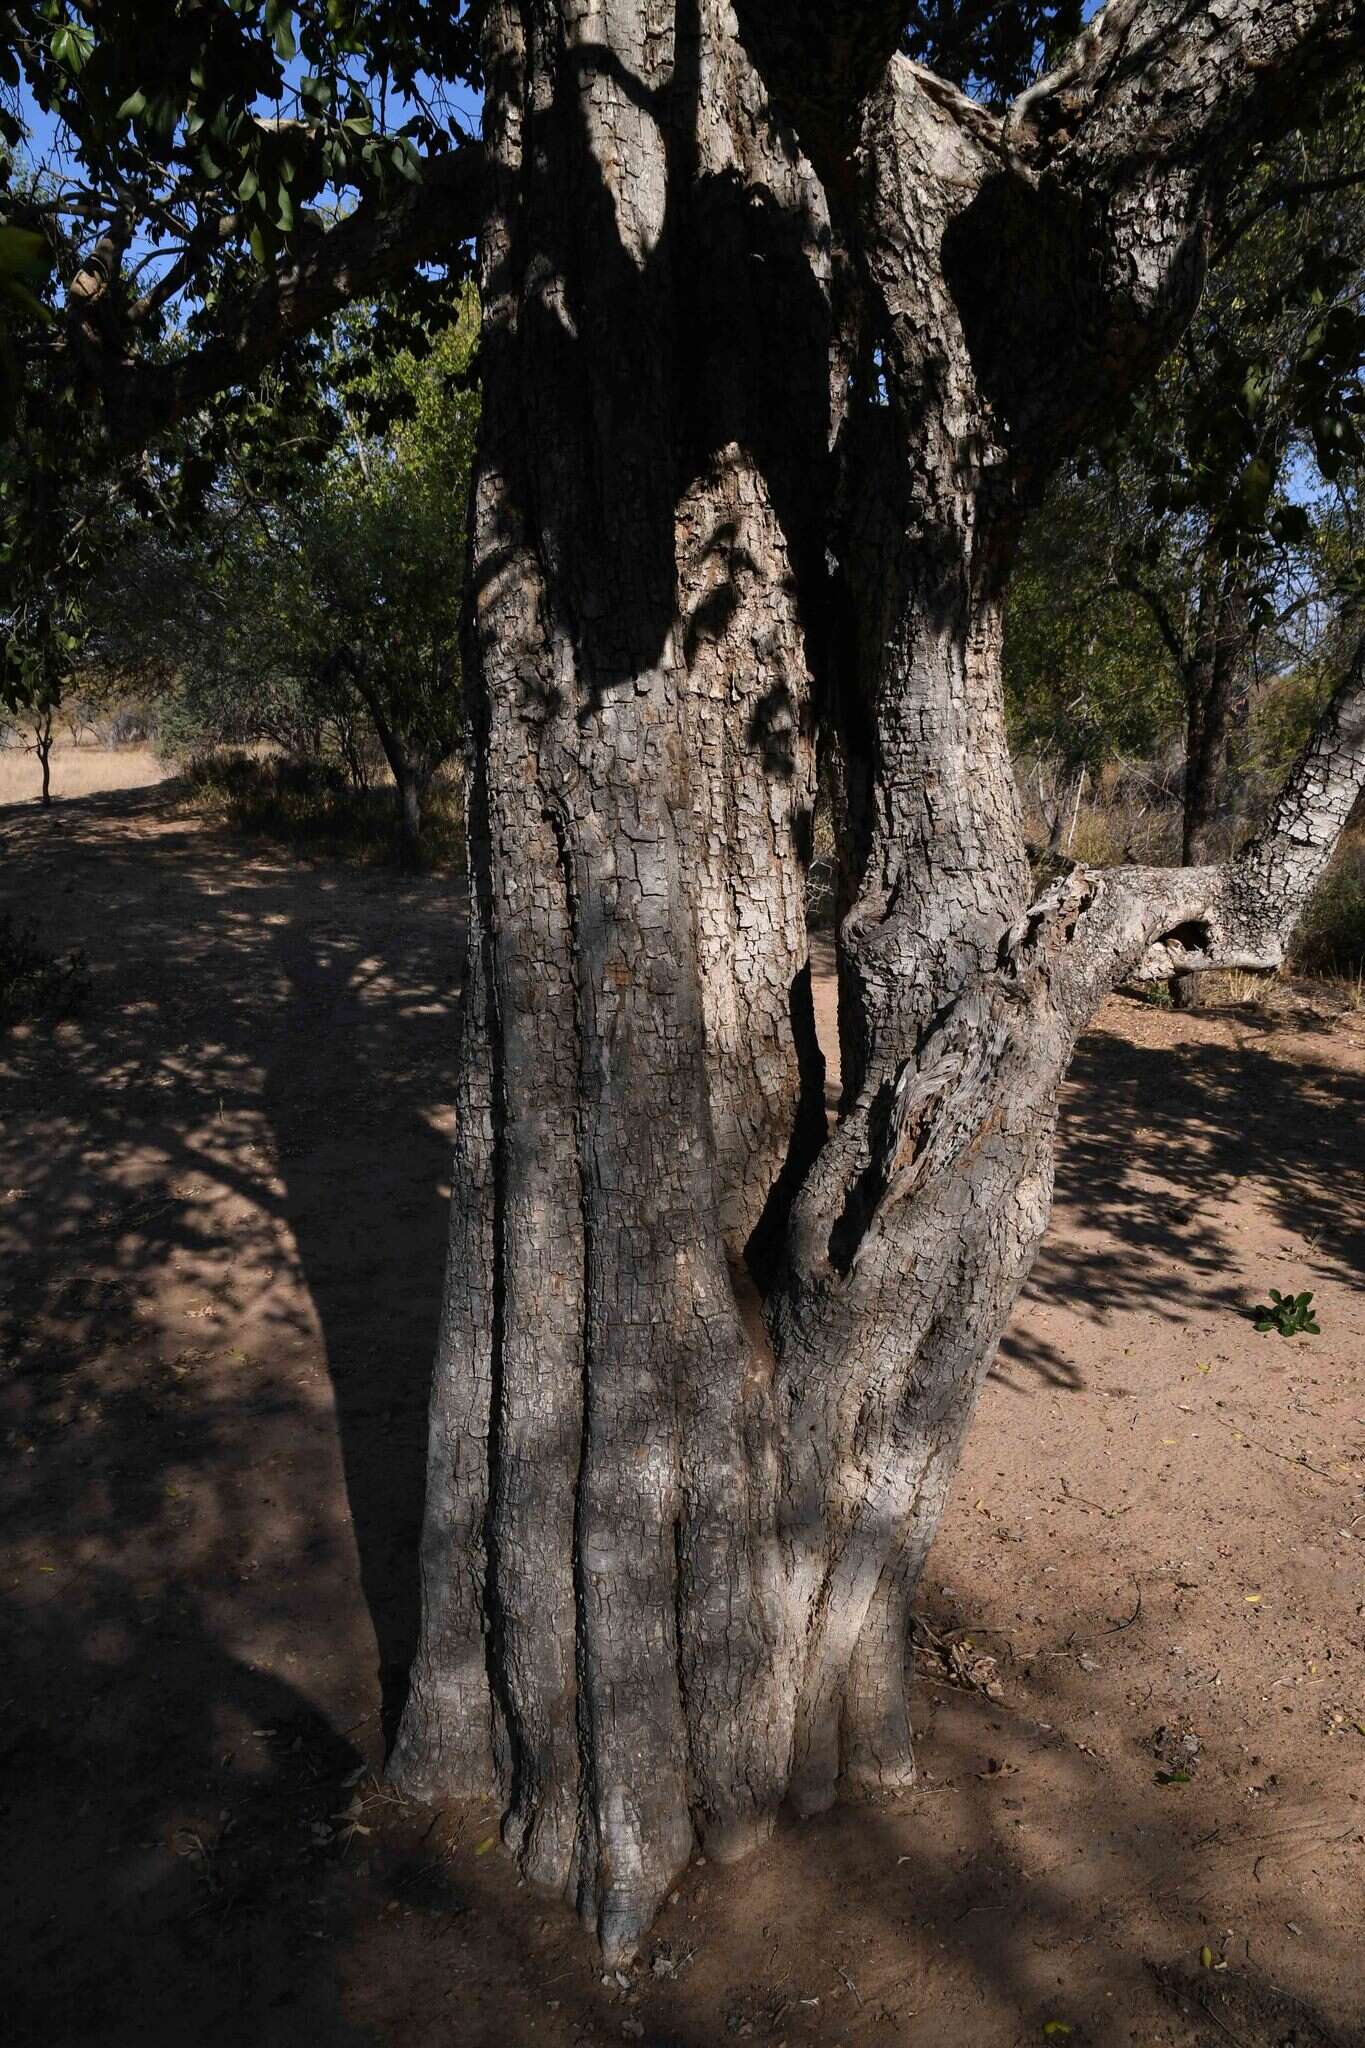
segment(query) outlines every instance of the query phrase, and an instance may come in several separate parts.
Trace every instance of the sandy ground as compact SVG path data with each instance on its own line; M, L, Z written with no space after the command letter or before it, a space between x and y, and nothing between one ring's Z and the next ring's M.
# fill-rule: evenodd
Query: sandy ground
M1185 1019L1115 999L1082 1046L1067 1094L1055 1224L992 1378L928 1576L915 1695L922 1783L903 1803L788 1828L740 1870L692 1869L634 1970L609 1980L564 1909L519 1888L488 1812L404 1810L375 1779L412 1644L426 1385L439 1290L460 905L453 884L296 861L177 816L163 789L0 810L0 900L38 908L49 944L89 949L95 996L84 1020L0 1042L0 1587L6 1649L0 1687L0 2041L259 2048L528 2044L1004 2044L1035 2042L1296 2048L1365 2043L1361 1886L1365 1840L1365 1317L1360 1286L1365 1237L1365 1020L1317 1002ZM1270 1284L1316 1290L1323 1335L1290 1343L1253 1334L1246 1310Z

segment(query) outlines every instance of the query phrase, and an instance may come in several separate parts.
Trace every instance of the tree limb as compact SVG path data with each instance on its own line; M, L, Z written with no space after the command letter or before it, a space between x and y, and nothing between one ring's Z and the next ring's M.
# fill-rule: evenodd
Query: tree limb
M1211 218L1248 150L1302 119L1319 87L1365 53L1365 6L1358 0L1226 0L1217 8L1196 0L1109 0L1055 71L1014 100L984 152L995 163L956 225L946 255L981 385L1008 428L1021 475L1030 490L1154 371L1187 323L1202 290ZM917 84L907 69L899 78L902 93Z
M135 446L179 420L213 394L251 380L292 340L311 331L347 303L378 290L424 263L452 259L479 230L484 185L482 149L472 142L426 162L420 179L396 194L389 192L368 197L348 216L293 251L224 316L224 328L198 349L164 362L130 358L125 349L86 350L82 366L103 391L118 439Z
M1187 667L1187 657L1182 640L1177 632L1164 599L1131 571L1121 571L1116 576L1113 588L1137 598L1147 609L1182 679Z
M1091 875L1098 888L1078 984L1083 1009L1121 980L1165 981L1175 974L1230 968L1268 972L1279 969L1313 891L1365 785L1365 632L1360 633L1344 676L1262 829L1232 861L1216 866L1181 868L1116 868Z
M1324 196L1365 185L1365 168L1313 180L1288 181L1272 184L1242 218L1230 223L1216 238L1213 248L1214 259L1221 260L1249 232L1262 220L1280 208L1317 196Z
M1365 50L1365 11L1356 0L1233 0L1215 9L1201 0L1109 0L1054 71L1016 98L1006 117L1006 135L1039 172L1065 165L1071 175L1118 184L1158 167L1190 166L1205 183L1225 175L1246 143L1291 127L1311 95Z

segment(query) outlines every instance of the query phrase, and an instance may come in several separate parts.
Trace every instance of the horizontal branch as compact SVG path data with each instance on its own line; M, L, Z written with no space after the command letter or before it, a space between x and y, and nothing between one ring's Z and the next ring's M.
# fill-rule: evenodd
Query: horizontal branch
M1057 69L1019 96L1006 117L1008 139L1041 170L1064 164L1090 182L1126 180L1150 167L1189 166L1205 183L1227 168L1247 144L1291 126L1309 110L1312 94L1365 54L1365 10L1354 0L1229 0L1215 9L1201 0L1110 0L1077 39Z
M365 199L353 212L290 253L233 308L224 310L225 327L192 352L161 362L129 355L126 349L94 349L86 337L82 366L100 385L119 439L138 446L218 392L248 383L293 340L314 330L345 305L380 290L426 263L452 259L479 232L484 194L483 150L474 143L428 160L413 183Z
M1092 1002L1121 980L1163 981L1175 974L1221 969L1273 971L1283 965L1292 937L1365 784L1365 636L1356 641L1347 670L1263 828L1231 862L1216 866L1185 868L1115 868L1091 876L1098 886L1082 971L1085 993Z
M1224 225L1214 240L1213 253L1215 260L1222 260L1259 222L1278 210L1294 206L1311 197L1326 196L1365 185L1365 169L1355 169L1348 172L1309 180L1283 181L1272 184L1261 194L1257 203L1240 218Z

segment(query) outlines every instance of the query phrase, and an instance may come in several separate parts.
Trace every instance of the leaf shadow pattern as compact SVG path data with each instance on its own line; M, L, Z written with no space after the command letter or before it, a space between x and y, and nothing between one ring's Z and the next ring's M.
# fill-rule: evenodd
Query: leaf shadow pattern
M1275 1048L1274 1021L1237 1015L1228 1034L1189 1037L1174 1045L1145 1043L1101 1024L1081 1040L1063 1096L1054 1221L1001 1348L995 1374L1022 1389L1031 1378L1062 1390L1082 1391L1085 1380L1041 1328L1049 1311L1076 1313L1100 1327L1123 1311L1141 1308L1169 1330L1213 1309L1248 1315L1266 1285L1262 1271L1245 1271L1227 1226L1226 1203L1247 1187L1301 1249L1300 1271L1354 1285L1365 1266L1365 1158L1358 1138L1365 1109L1365 1081L1339 1065Z
M775 1840L737 1869L693 1868L678 1887L625 1990L562 1908L534 1902L499 1853L490 1813L402 1811L361 1787L366 1836L352 1845L336 1818L381 1761L381 1677L409 1640L425 1397L442 1231L452 968L458 915L440 882L397 882L253 853L176 819L161 793L72 804L60 836L28 825L7 881L39 906L51 938L90 946L97 989L88 1019L0 1054L0 1250L6 1287L3 1762L6 2022L16 2043L714 2043L915 2038L918 2024L991 2048L1063 2018L1070 2039L1204 2048L1221 2037L1178 1975L1210 1914L1206 1814L1152 1808L1151 1767L1085 1747L1089 1684L1074 1659L1012 1675L1005 1704L918 1686L922 1786L895 1807L843 1809ZM1162 1090L1147 1054L1103 1039L1082 1050L1061 1161L1077 1200L1105 1161L1113 1228L1160 1229L1111 1131L1119 1086ZM1221 2020L1257 2048L1296 2034L1298 2048L1348 2039L1276 1986L1254 1954L1219 1979ZM1296 1896L1294 1860L1332 1831L1313 1812L1293 1830L1228 1828L1237 1856L1271 1858L1258 1879L1269 1920L1292 1915L1329 1955L1335 1931ZM1268 1077L1213 1061L1210 1173ZM1313 1222L1334 1259L1351 1254L1350 1180ZM1120 1638L1136 1677L1155 1654L1141 1628Z
M246 1995L281 2017L251 2039L296 2039L286 2012L302 1997L311 2038L351 2042L324 1951L271 1901L313 1890L310 1849L337 1803L337 1778L382 1753L379 1727L396 1713L415 1638L425 1419L445 1235L449 1140L440 1084L448 1087L461 922L457 885L438 876L411 880L256 852L178 815L166 787L69 801L57 825L14 807L5 817L4 886L55 936L87 946L95 985L87 1015L68 1026L15 1032L0 1048L0 1401L10 1454L4 1479L5 1639L12 1646L0 1745L6 1761L10 1968L21 1962L9 2023L45 2040L146 2039L208 1969L226 1905L245 1936ZM148 1997L136 2026L119 1999L131 1944L143 1949ZM77 1928L101 1929L88 1970L71 1974L64 1962ZM298 1650L319 1626L331 1640Z

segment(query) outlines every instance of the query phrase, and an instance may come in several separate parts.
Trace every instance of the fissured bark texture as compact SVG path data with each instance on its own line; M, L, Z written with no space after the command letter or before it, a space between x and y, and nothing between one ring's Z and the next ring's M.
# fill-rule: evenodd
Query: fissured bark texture
M1313 861L1283 851L1329 779L1336 809L1363 749L1352 697L1255 870L1068 875L1032 902L1002 718L999 620L1019 513L1050 467L1167 348L1197 296L1208 197L1275 80L1319 37L1353 48L1349 9L1232 5L1173 52L1166 9L1119 2L1055 75L1000 118L893 54L892 9L772 10L714 0L492 0L487 26L489 210L482 239L484 425L473 520L469 808L473 918L462 1026L451 1244L433 1402L421 1645L392 1767L405 1789L432 1798L496 1793L526 1874L572 1897L611 1955L628 1953L697 1842L726 1857L759 1840L784 1802L809 1812L847 1790L894 1793L913 1773L905 1693L907 1613L983 1376L1048 1216L1057 1092L1078 1028L1117 977L1274 952ZM804 917L819 735L838 757L843 1113L827 1133ZM827 58L818 92L798 73L810 46Z

